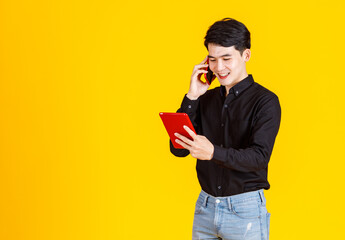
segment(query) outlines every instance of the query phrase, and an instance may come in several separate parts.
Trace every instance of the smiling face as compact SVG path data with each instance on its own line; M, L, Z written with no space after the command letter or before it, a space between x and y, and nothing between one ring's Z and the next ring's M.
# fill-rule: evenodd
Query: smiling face
M229 47L225 47L210 43L208 45L209 56L208 54L209 60L209 67L217 77L221 85L225 86L228 92L230 88L248 76L246 69L246 63L250 58L250 50L246 48L242 54L237 50L236 50L234 46Z

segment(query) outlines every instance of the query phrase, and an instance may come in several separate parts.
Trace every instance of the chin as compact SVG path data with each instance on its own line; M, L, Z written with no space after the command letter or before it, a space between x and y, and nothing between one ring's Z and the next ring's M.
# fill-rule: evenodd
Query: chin
M218 78L219 83L224 86L225 86L229 85L233 82L231 78L226 78L228 79L221 80Z

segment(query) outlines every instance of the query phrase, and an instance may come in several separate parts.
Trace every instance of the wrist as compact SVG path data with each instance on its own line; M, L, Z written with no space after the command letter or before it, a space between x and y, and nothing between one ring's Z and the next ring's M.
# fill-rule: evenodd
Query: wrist
M214 147L212 143L212 148L211 155L209 159L210 160L214 159L213 158L214 152Z
M188 92L186 96L191 100L197 100L199 96L197 96L193 95Z

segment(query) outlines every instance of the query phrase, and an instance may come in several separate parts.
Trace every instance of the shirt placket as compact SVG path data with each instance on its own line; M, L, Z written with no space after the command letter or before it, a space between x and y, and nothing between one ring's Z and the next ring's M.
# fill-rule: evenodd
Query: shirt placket
M227 146L227 143L226 132L229 126L227 124L229 121L228 117L229 103L233 100L234 96L233 94L229 94L225 100L222 108L221 125L221 139L222 139L220 147L222 147L222 148ZM224 184L223 179L224 168L222 167L221 166L218 170L217 179L217 194L218 196L222 196L222 189Z

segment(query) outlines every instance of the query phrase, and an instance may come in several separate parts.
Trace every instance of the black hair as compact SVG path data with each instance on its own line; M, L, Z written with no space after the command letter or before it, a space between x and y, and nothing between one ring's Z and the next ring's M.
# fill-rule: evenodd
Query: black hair
M250 33L247 28L244 24L234 19L230 18L225 18L216 22L210 26L206 34L204 44L208 50L208 44L211 43L219 45L225 47L230 47L232 46L242 54L245 49L250 49L251 45L250 40Z

